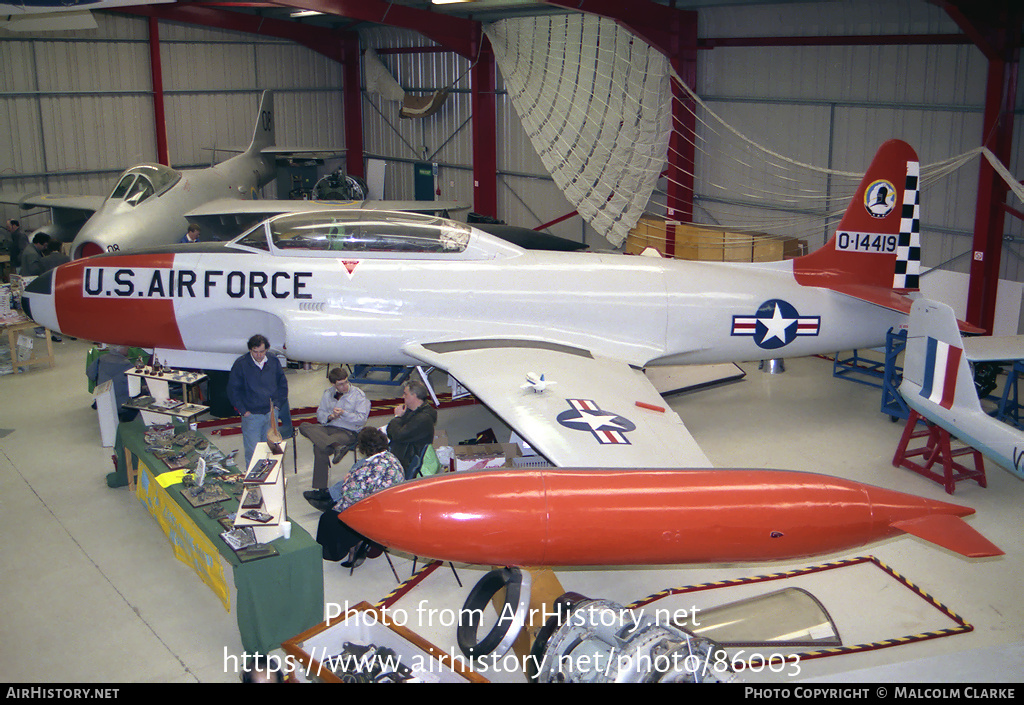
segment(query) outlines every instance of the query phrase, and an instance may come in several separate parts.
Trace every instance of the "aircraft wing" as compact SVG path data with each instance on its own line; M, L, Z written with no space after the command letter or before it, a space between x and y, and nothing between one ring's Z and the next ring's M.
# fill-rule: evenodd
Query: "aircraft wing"
M280 214L318 210L332 210L342 208L369 210L428 211L458 210L470 208L468 204L456 201L382 201L296 200L280 200L276 199L258 200L222 199L209 201L185 214L186 218L219 217L231 217L235 216L254 217L261 220Z
M830 284L828 288L840 293L878 306L909 315L914 299L895 291L874 286L853 284ZM964 321L958 321L959 328L962 332L976 334L984 333L984 330Z
M23 193L16 194L0 194L0 203L5 203L18 205L23 209L34 207L44 207L56 210L80 211L87 217L96 211L106 198L102 196L72 196L53 194L33 193L29 194Z
M405 352L425 363L446 370L554 465L575 467L668 468L712 467L709 461L676 413L670 409L643 373L624 362L596 357L585 351L542 341L522 340L473 340L405 346ZM540 393L527 384L527 374L543 375L548 386Z
M276 157L282 157L301 156L307 159L325 159L344 155L347 151L347 147L293 147L277 145L273 145L259 149L261 154L270 155ZM233 145L222 147L205 147L204 150L213 152L244 153L248 148L240 146Z
M1024 359L1024 335L1014 336L993 336L971 337L963 338L963 348L968 360L973 362L1004 361L1013 361Z
M88 219L98 210L106 198L102 196L71 196L52 194L33 193L29 194L0 194L0 203L17 204L23 211L35 207L50 208L51 223L44 229L50 236L64 242L71 242Z

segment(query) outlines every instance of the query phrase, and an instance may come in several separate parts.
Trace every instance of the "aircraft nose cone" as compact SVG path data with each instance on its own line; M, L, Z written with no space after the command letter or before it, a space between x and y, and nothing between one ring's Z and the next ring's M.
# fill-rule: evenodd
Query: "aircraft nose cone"
M25 288L24 293L44 295L52 295L53 291L52 283L53 269L50 269L33 279Z
M53 305L53 276L54 270L50 270L38 276L26 286L22 298L22 307L25 314L38 324L51 330L59 332Z
M79 231L72 244L71 256L74 260L106 253L111 243L117 243L122 241L125 230L116 212L111 212L109 208L105 206L86 222Z

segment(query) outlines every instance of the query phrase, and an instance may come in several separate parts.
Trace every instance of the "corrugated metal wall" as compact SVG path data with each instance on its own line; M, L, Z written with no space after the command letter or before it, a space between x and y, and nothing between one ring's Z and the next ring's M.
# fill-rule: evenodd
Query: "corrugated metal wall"
M0 37L0 61L5 68L0 78L0 188L5 192L107 195L119 172L131 165L157 160L147 20L95 12L99 30L28 35L7 33ZM277 144L295 147L335 147L344 146L341 67L333 61L291 42L189 25L160 22L159 33L170 165L181 168L209 165L214 158L213 148L245 147L251 139L261 90L274 89ZM3 220L20 217L26 226L33 229L49 222L47 213L22 213L16 206L0 205ZM265 189L265 197L277 196L273 183ZM220 151L217 162L231 156Z
M698 53L698 92L727 123L757 142L800 161L847 171L862 171L883 139L899 136L914 145L926 165L979 146L987 62L973 46L856 46L717 48ZM124 166L155 159L146 20L98 13L99 31L24 37L8 34L0 40L0 189L104 194ZM200 27L160 23L170 155L174 166L209 164L212 148L247 144L260 89L275 88L279 143L302 146L344 144L340 66L292 43ZM438 162L439 199L473 201L470 62L449 52L429 51L432 42L413 32L382 29L362 32L363 47L374 47L403 88L416 93L451 86L453 91L443 109L426 120L401 120L397 104L365 93L362 106L365 153L388 160L386 198L412 199L414 161ZM941 9L923 0L866 1L855 3L808 3L700 8L700 37L952 33L960 31ZM544 170L503 90L498 74L498 217L531 228L572 211ZM925 263L966 271L975 208L977 164L971 164L924 194ZM743 173L717 170L711 160L698 160L697 189L699 198L713 179L741 194L745 186ZM574 217L549 231L601 247L605 242ZM1014 243L1008 244L1003 259L1004 277L1024 281L1024 265ZM1007 218L1007 234L1021 239L1021 222ZM388 49L428 48L418 53L387 53ZM1024 121L1017 120L1016 144L1021 144ZM16 215L16 209L3 207L4 218ZM707 133L708 147L713 153L715 136ZM1009 167L1018 174L1019 156Z
M413 162L418 160L438 163L437 185L440 191L439 199L473 203L472 141L470 61L449 52L388 53L388 49L430 47L434 44L417 33L390 29L361 32L364 48L376 48L382 61L405 90L416 95L451 86L452 92L443 108L435 115L426 119L404 120L398 118L399 103L382 100L378 95L364 95L364 144L367 155L388 158L386 197L390 199L410 199L414 196L412 180ZM531 228L551 221L573 210L547 174L504 91L499 71L497 102L498 217L508 223ZM584 223L577 217L548 229L553 234L579 241L583 239ZM597 242L597 236L589 228L588 242Z
M982 143L982 120L988 62L973 45L837 46L721 48L700 52L698 93L725 121L756 142L800 161L846 171L863 171L883 140L900 137L916 148L923 167L972 150ZM928 2L872 2L804 4L799 5L726 7L699 11L701 38L923 34L956 34L961 31L942 9ZM977 159L922 192L923 265L968 272L976 204L979 163ZM1003 248L1002 277L1017 281L1024 280L1024 263L1016 245ZM1019 174L1022 130L1018 119L1014 141L1018 149L1010 170ZM1006 232L1020 241L1021 221L1007 217ZM707 174L698 169L698 192ZM1024 103L1024 93L1019 92L1018 111ZM820 236L811 247L822 244Z

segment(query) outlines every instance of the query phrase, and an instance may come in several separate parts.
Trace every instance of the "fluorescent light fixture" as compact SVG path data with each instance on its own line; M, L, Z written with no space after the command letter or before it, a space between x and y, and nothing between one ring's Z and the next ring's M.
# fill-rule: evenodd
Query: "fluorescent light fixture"
M311 16L321 15L322 13L318 11L306 10L289 13L289 17L294 18L310 17Z
M447 4L452 4L456 3L471 2L475 0L431 0L432 4L438 4L436 5Z

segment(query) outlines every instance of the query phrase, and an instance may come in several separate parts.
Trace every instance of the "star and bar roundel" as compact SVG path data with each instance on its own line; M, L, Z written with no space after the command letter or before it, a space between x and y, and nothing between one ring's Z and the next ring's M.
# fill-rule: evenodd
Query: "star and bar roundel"
M818 336L820 327L820 316L800 316L794 306L781 299L774 299L763 302L754 315L733 315L732 336L751 336L759 347L771 350L780 348L790 343L798 336Z
M601 409L593 400L577 399L567 399L570 409L559 413L556 419L558 423L570 429L590 432L600 444L630 444L626 434L636 429L635 424L617 413Z

